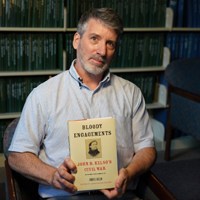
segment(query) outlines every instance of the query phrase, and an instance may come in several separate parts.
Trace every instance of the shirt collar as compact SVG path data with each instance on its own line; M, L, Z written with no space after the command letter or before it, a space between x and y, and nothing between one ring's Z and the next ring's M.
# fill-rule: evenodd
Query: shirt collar
M81 78L77 72L74 66L74 64L76 60L75 58L72 62L72 63L70 67L69 72L72 78L78 82L79 83L81 79ZM110 81L110 71L111 70L107 69L104 74L103 79L100 83L103 84L109 81Z

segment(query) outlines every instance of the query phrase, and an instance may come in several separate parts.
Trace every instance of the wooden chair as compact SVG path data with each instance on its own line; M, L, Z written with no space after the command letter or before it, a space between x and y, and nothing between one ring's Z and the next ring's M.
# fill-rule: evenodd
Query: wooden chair
M19 118L17 118L10 123L6 130L4 134L4 152L6 160L5 159L6 179L5 183L6 185L6 190L7 200L35 200L39 199L38 190L38 184L35 182L28 179L11 169L8 163L8 156L9 154L8 149L10 145L10 143L14 134L15 129L19 120ZM151 171L148 171L140 177L138 185L136 191L135 189L136 194L142 198L144 200L177 200L177 199L159 180Z
M169 107L168 111L167 128L166 141L165 156L165 160L170 160L170 152L172 135L174 128L186 134L190 135L199 140L200 140L200 58L189 58L187 59L178 60L173 62L168 65L165 71L165 79L168 85L168 99Z

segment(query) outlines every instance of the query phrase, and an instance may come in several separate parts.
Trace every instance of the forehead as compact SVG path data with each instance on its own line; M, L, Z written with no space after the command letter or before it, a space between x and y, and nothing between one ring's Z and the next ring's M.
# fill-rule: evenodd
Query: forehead
M85 33L87 35L94 34L98 35L102 37L105 37L110 40L117 41L117 36L118 38L117 34L114 29L111 28L105 25L103 21L99 19L90 19L87 26Z

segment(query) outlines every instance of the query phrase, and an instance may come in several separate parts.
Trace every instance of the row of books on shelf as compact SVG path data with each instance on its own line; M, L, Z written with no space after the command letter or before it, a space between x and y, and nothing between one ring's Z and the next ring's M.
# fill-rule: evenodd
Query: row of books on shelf
M5 120L0 120L0 153L1 153L5 152L3 150L3 143L4 133L7 127L12 121L14 119L7 119Z
M58 65L58 55L62 54L63 50L59 43L63 41L59 38L63 36L60 34L41 34L43 33L37 34L18 34L12 33L8 34L0 34L0 71L20 71L43 70L51 70L59 68L63 69L62 65Z
M115 56L115 57L110 66L110 68L132 68L139 67L162 66L163 58L164 38L164 34L160 33L139 33L141 34L135 33L124 33L123 36L119 42ZM74 49L72 47L73 37L73 33L68 33L70 34L65 34L64 40L65 40L63 49L64 48L66 52L66 65L68 69L71 64L72 60L76 57L76 53Z
M123 78L132 82L139 87L144 97L146 104L150 104L153 103L154 99L155 87L157 73L155 72L140 72L138 73L119 73L115 74Z
M128 68L143 67L158 66L162 66L163 57L164 39L164 34L160 33L124 33L124 34L120 41L113 61L111 64L110 68Z
M63 27L64 21L64 0L13 0L0 0L0 27Z
M171 61L176 60L176 59L200 57L200 33L168 33L166 39L166 46L170 49L171 53Z
M22 109L24 105L26 99L30 92L36 87L40 84L47 80L50 77L46 76L40 76L36 77L32 76L30 77L18 77L4 78L6 77L0 78L0 113L2 113L21 112Z
M141 1L135 0L107 0L109 1L101 0L84 0L80 1L76 0L67 0L67 27L77 27L77 24L80 17L86 10L93 8L102 7L106 7L113 8L120 16L123 19L124 27L165 27L166 9L167 4L167 0L139 0Z
M194 28L196 27L200 27L200 23L199 19L200 15L200 0L168 0L168 7L171 7L174 13L173 23L173 27L190 27Z

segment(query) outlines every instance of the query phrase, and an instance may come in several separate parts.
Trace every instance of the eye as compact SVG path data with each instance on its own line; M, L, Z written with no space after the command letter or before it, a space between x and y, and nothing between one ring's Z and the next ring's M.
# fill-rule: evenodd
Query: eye
M96 39L98 38L93 36L91 39L94 41L98 40Z
M115 46L114 42L110 41L107 42L109 48L114 49L115 47Z

